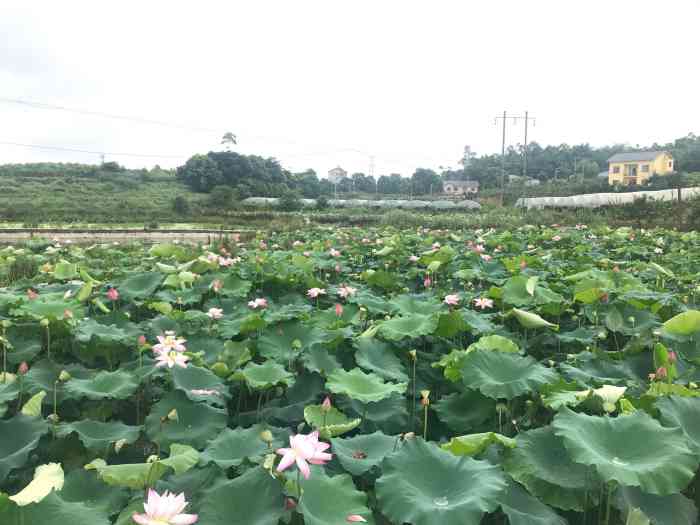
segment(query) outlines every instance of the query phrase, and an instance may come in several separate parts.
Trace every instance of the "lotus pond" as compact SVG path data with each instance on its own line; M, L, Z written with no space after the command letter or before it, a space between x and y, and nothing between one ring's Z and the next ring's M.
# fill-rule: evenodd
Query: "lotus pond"
M399 231L386 229L311 229L293 234L259 234L255 239L212 246L112 244L86 246L34 244L0 249L0 272L13 277L0 292L0 525L179 525L374 524L455 525L487 524L540 525L628 524L691 525L698 521L700 447L700 314L699 307L700 234L578 227L525 226L511 231Z

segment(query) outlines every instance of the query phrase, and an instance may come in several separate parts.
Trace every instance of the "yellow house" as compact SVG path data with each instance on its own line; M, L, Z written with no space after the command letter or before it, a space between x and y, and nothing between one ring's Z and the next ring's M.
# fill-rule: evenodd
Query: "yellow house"
M649 151L643 152L618 153L608 159L609 166L608 179L610 185L618 184L623 185L642 185L648 182L649 178L655 175L661 176L671 174L674 170L674 160L670 153L666 151Z

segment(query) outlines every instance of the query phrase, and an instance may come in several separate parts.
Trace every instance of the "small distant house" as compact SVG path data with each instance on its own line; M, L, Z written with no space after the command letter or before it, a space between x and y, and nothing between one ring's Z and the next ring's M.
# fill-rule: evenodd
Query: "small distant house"
M666 151L647 151L643 152L617 153L608 159L609 166L608 175L608 181L610 185L643 185L653 176L662 176L671 174L674 170L674 161L672 155Z
M443 190L446 195L456 196L472 194L477 194L479 190L479 181L445 181L443 184Z
M347 177L347 172L339 166L328 171L328 180L334 185L339 183L343 179Z

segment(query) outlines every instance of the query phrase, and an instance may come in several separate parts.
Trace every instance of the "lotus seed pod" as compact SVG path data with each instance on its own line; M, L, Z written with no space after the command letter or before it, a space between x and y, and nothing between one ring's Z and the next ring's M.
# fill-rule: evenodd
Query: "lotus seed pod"
M123 446L127 444L127 440L125 439L121 439L117 441L116 441L114 445L115 453L119 453Z
M66 382L71 379L72 376L66 370L62 370L59 375L58 380L61 382Z
M50 322L49 323L49 319L45 318L43 318L42 320L41 318L40 325L43 327L48 327Z
M211 367L211 371L216 375L221 378L226 378L230 375L230 371L228 367L225 363L221 362L217 362Z
M167 419L171 421L179 421L179 418L178 413L176 409L172 409L167 415Z
M273 436L270 430L265 430L260 433L260 439L264 442L270 444L273 440Z

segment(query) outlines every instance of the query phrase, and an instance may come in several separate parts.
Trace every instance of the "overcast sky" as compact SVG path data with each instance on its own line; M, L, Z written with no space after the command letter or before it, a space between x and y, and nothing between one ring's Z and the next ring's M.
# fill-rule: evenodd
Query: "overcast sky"
M288 170L315 169L321 176L338 163L349 171L369 171L370 155L375 155L375 174L401 173L408 176L415 167L456 166L466 143L478 154L500 152L501 138L493 118L505 110L537 117L528 139L541 143L640 144L669 141L691 132L700 133L700 1L696 0L479 0L375 0L117 1L1 0L0 15L0 97L180 124L187 130L52 110L44 110L0 101L0 141L107 152L106 158L130 166L178 166L194 153L216 149L225 130L239 135L237 151L277 157ZM40 161L99 162L98 155L25 148L0 144L0 163ZM522 125L507 124L507 143L522 142ZM116 156L109 152L167 156L163 158Z

